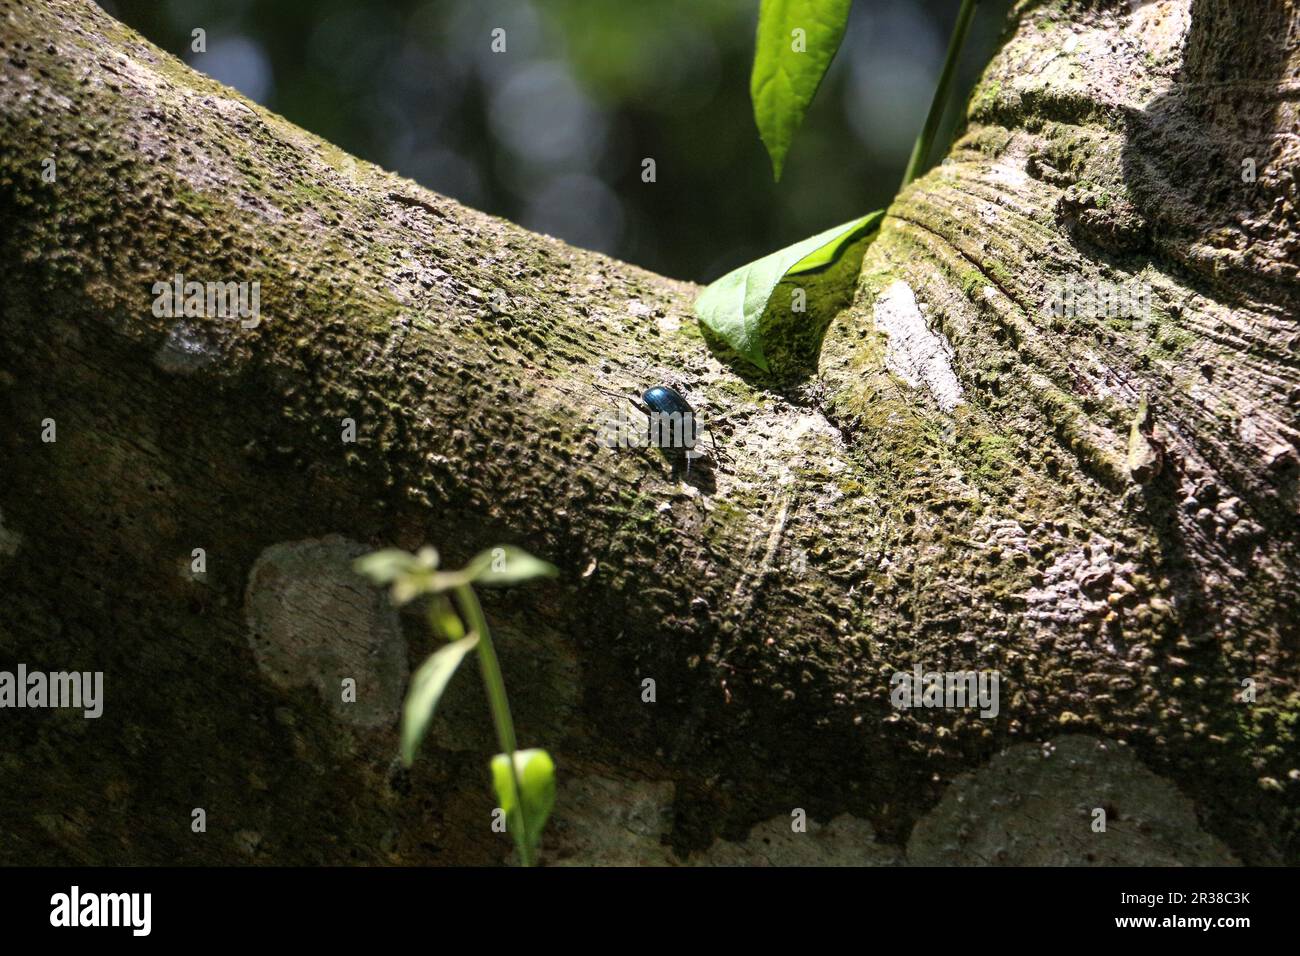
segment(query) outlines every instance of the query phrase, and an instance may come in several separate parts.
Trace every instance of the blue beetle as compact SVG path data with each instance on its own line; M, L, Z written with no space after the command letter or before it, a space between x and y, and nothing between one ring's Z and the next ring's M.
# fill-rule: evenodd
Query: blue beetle
M696 412L678 390L668 385L656 385L644 390L639 401L616 392L597 387L602 392L627 400L649 419L649 444L670 453L680 450L684 456L688 475L691 461L705 456L704 452L696 450L697 439L701 430ZM713 434L708 432L715 457L722 458Z

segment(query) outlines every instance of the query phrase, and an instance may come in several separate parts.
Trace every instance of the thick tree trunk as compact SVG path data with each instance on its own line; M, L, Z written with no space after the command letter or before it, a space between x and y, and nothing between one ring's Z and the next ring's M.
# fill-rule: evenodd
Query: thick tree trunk
M784 375L761 376L703 338L690 310L698 289L520 230L353 159L187 68L82 0L0 0L0 393L5 480L0 488L0 668L104 671L104 715L3 709L0 859L6 862L495 862L510 848L492 829L485 760L495 749L476 674L457 676L429 744L409 775L395 765L397 710L409 671L433 646L420 618L398 619L346 566L368 547L434 543L452 565L495 543L517 542L561 567L561 580L486 596L523 744L551 748L561 771L560 800L546 846L549 861L1300 862L1300 670L1297 665L1300 352L1296 172L1300 57L1296 6L1214 0L1022 5L969 106L969 124L946 162L901 195L865 260L854 303L831 321L822 345ZM601 446L608 396L669 380L715 414L731 461L682 481L660 455ZM891 676L915 667L999 672L1000 712L892 707ZM155 282L260 282L261 322L155 316ZM1149 311L1047 308L1063 282L1073 291L1150 286ZM358 703L340 702L345 677L359 682ZM808 835L790 829L795 809L813 819Z

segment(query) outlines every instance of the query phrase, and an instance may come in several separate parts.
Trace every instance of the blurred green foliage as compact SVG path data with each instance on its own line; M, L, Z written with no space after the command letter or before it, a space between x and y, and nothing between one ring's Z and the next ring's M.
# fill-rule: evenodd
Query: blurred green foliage
M340 147L467 204L672 276L706 282L746 262L890 201L934 88L958 0L855 0L845 40L790 152L781 184L775 184L753 120L748 88L759 0L101 0L106 10L178 56ZM996 46L1009 0L982 3L959 79L962 97ZM205 29L207 52L191 51L191 30ZM645 158L654 158L656 182L642 182ZM505 30L506 52L491 51L496 29ZM939 142L951 134L951 116Z

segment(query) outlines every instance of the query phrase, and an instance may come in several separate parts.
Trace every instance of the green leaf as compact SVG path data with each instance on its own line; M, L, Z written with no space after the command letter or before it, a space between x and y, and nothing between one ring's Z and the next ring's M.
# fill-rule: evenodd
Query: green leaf
M368 578L376 585L390 584L399 577L408 574L417 567L415 555L399 549L385 549L357 558L353 563L354 570L359 574Z
M559 571L552 565L533 556L520 548L508 545L495 547L480 553L465 567L465 573L473 583L488 586L508 586L538 577L555 577Z
M434 548L426 546L414 555L399 549L386 549L360 557L353 562L354 571L378 585L391 584L390 596L395 605L401 606L420 595L434 589L434 584L439 576L434 572L440 557Z
M390 590L390 597L395 606L401 606L420 596L433 590L434 573L422 571L416 571L397 578L393 583Z
M541 833L555 803L556 797L555 767L550 755L543 749L529 749L514 752L515 768L522 797L522 820L519 801L515 800L515 788L509 762L505 753L494 756L491 765L494 787L500 807L506 814L508 827L517 835L522 834L530 856L540 841Z
M853 224L842 233L809 254L787 270L785 277L807 273L831 264L851 244L859 238L877 229L884 215L884 210L878 210L864 217Z
M878 228L884 211L876 211L862 218L830 229L732 271L709 285L696 302L695 311L701 322L746 359L766 371L768 366L759 336L759 322L776 287L786 275L808 272L831 263L851 241Z
M780 180L786 156L793 139L842 40L852 0L762 0L760 10L750 91L757 125L772 162L774 178Z
M444 646L428 658L415 673L404 703L401 727L401 754L404 766L411 767L420 744L426 734L435 709L449 681L463 659L479 642L476 634Z
M430 624L434 631L448 641L456 641L462 639L465 635L463 623L454 610L450 601L443 594L437 594L432 600L429 610L429 618Z

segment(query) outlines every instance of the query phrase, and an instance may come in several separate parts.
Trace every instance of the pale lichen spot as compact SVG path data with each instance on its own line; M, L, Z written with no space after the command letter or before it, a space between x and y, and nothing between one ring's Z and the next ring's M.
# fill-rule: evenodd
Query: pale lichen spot
M1030 183L1030 177L1026 171L1024 159L1018 155L1014 157L1005 157L1000 161L989 164L983 174L990 180L1006 187L1009 192L1023 189Z
M792 829L790 813L783 813L755 824L743 840L715 839L707 849L680 856L669 846L677 795L673 781L623 779L596 774L575 773L561 781L559 798L543 845L547 866L838 866L892 865L901 862L900 850L880 843L870 822L843 814L824 824L808 818L805 831Z
M340 720L363 727L383 726L396 721L408 675L407 650L398 615L382 590L373 587L353 571L351 563L369 549L336 534L328 537L276 544L263 551L250 571L245 598L247 636L261 671L276 686L286 689L313 685ZM345 701L341 692L343 679L356 681L356 702Z
M790 815L779 815L754 826L743 841L716 840L704 853L690 856L689 863L694 866L889 866L901 863L901 854L896 848L880 843L870 822L845 813L824 824L808 818L806 833L793 830Z
M15 555L22 543L22 536L17 532L5 527L2 511L0 514L0 559L5 559Z
M178 322L170 329L166 338L153 357L154 364L164 372L182 375L191 374L215 362L221 355L221 350L195 327L185 322Z
M1191 23L1191 0L1130 0L1131 13L1124 28L1126 36L1142 44L1148 54L1157 57L1168 56L1179 52Z
M943 411L950 412L963 401L963 391L952 367L953 349L944 334L929 329L910 285L897 279L876 300L874 306L875 327L889 336L885 362L890 371L914 388L926 387Z
M559 797L544 843L547 866L664 866L673 863L672 851L664 842L672 826L675 785L672 781L630 780L594 774L572 773L561 781Z
M1194 804L1169 781L1148 770L1130 749L1108 740L1069 733L1045 743L1017 743L993 757L983 768L958 778L949 787L938 805L916 824L907 847L908 862L913 866L984 865L1054 866L1064 865L1181 866L1237 865L1238 861L1221 842L1201 829ZM1106 809L1106 832L1096 832L1089 826L1096 808Z

